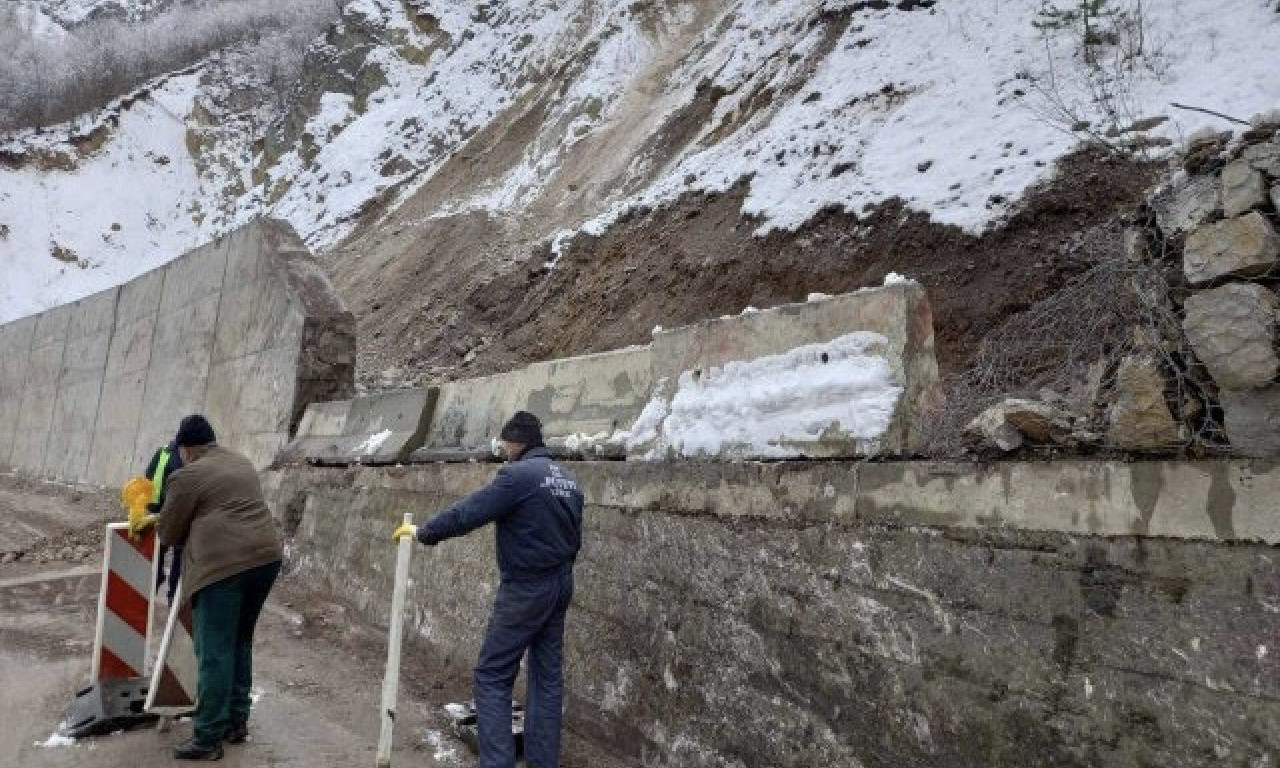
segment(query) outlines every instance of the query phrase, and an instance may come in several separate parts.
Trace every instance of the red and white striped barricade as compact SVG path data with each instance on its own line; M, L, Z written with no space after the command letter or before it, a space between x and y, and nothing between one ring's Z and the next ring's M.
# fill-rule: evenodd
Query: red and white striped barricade
M79 737L117 730L154 718L143 711L148 690L147 656L152 626L152 605L158 568L156 535L152 529L135 539L130 537L127 523L111 523L106 526L103 574L100 590L90 684L76 693L76 698L67 712L60 730L63 735Z
M195 709L197 698L198 669L192 633L192 611L190 602L184 602L180 606L171 607L145 702L145 711L151 714L170 717L188 714Z

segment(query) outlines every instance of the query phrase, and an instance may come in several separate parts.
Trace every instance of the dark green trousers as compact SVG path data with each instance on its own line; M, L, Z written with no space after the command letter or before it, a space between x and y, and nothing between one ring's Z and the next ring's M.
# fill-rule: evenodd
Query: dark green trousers
M250 715L252 676L252 645L255 628L262 608L281 568L281 563L277 561L232 576L200 589L193 597L193 639L198 665L198 701L194 719L194 737L200 745L210 747L220 744L229 725L246 723Z

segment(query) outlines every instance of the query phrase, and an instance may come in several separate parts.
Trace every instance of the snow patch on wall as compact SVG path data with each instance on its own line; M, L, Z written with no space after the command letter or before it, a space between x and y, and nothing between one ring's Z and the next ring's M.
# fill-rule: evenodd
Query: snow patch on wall
M853 440L870 448L887 432L904 389L894 375L886 355L887 339L881 334L858 331L825 343L804 345L782 353L681 374L670 402L660 393L652 399L632 429L632 445L652 444L646 458L732 456L783 458L803 456L805 445L826 439Z

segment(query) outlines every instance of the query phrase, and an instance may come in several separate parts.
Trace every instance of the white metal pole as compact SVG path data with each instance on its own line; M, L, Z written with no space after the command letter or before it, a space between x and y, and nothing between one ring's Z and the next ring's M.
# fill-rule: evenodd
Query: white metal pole
M383 682L380 713L381 726L376 755L376 768L391 768L392 739L398 690L404 606L406 595L411 551L414 541L407 537L399 541L394 579L387 659ZM413 524L413 514L406 513L403 518L404 524Z

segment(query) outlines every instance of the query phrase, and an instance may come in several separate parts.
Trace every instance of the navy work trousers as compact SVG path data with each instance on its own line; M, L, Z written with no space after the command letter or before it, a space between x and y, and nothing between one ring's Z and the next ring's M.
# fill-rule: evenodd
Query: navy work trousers
M499 588L474 676L480 754L478 768L514 768L516 761L512 724L512 695L521 660L528 651L528 676L524 739L524 758L528 768L557 768L559 761L563 690L563 640L566 614L572 600L573 574L570 566L561 572L535 581L503 582Z

